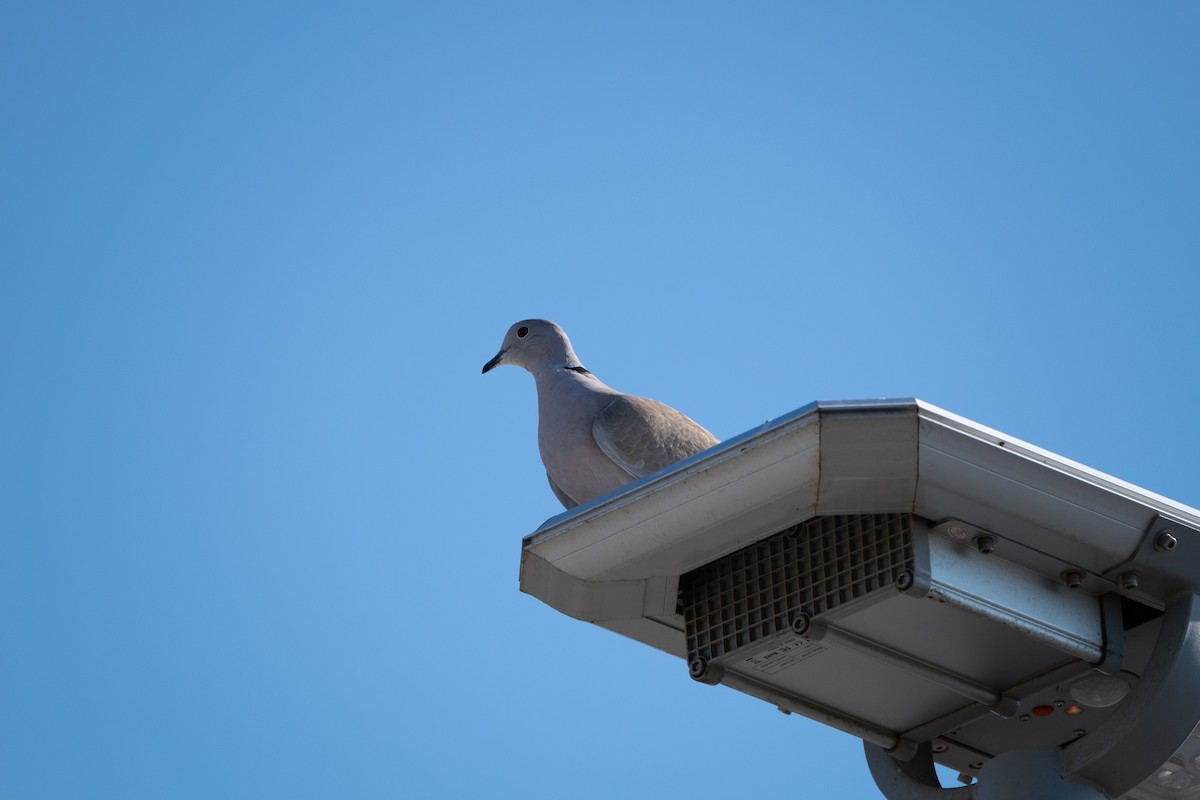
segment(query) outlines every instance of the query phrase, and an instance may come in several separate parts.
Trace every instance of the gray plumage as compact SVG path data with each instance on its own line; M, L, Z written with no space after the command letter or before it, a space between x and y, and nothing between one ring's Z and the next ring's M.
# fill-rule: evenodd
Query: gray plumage
M553 493L568 509L704 450L719 442L712 434L681 413L655 400L622 394L604 384L581 365L565 333L553 322L535 319L519 321L508 330L498 354L483 366L484 373L499 365L522 366L534 376L537 388L539 449Z

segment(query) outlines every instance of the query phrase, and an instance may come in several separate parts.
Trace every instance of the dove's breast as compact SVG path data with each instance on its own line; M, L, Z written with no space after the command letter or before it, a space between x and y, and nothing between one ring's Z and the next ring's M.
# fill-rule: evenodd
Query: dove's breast
M598 447L593 435L593 424L597 414L619 394L592 377L568 371L537 375L538 407L538 439L541 458L550 478L560 489L577 503L583 503L597 496L613 490L633 480L633 476L615 463Z

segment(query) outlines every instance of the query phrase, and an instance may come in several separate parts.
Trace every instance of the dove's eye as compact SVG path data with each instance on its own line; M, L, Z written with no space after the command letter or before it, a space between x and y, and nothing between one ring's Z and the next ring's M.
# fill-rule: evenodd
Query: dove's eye
M518 338L525 338L529 332L529 328L525 326L520 326L517 331L516 334Z

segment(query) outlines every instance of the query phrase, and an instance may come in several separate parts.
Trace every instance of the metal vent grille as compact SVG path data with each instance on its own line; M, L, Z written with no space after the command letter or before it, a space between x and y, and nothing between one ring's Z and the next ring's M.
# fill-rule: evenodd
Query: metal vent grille
M813 617L892 585L898 575L907 570L910 581L914 568L912 521L910 514L878 514L874 515L817 517L806 521L682 576L680 586L690 660L698 655L709 661L788 630L794 617L801 612Z

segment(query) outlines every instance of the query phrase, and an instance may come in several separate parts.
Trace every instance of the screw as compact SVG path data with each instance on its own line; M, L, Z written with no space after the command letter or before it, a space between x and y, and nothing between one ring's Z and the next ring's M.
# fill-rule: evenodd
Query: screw
M1083 729L1076 729L1073 733L1075 737L1083 737L1087 732Z
M1065 705L1065 701L1060 700L1056 700L1053 704L1056 708L1063 708Z
M894 580L896 588L900 591L906 591L912 587L914 583L914 574L909 570L903 570L897 574Z
M974 541L979 552L983 554L990 554L994 551L995 545L995 539L991 536L983 535L976 537Z
M1020 715L1019 720L1023 722L1027 722L1031 720L1031 715L1027 714L1024 714Z
M981 761L975 761L970 763L970 768L974 769L978 769L983 768L984 762L980 760Z
M1085 576L1083 572L1078 570L1068 570L1061 573L1062 580L1071 588L1079 588Z
M1122 589L1133 591L1137 589L1139 585L1139 575L1135 572L1127 572L1119 575L1119 583Z
M1155 549L1162 552L1168 552L1176 548L1178 541L1171 530L1164 530L1157 537L1154 545Z
M703 680L707 672L707 660L701 656L695 656L689 663L689 673L692 678L696 680Z
M797 614L792 621L791 625L793 632L799 635L804 635L808 632L811 623L811 619L808 614L802 612Z
M938 743L932 746L932 752L937 753L943 753L948 750L948 746L946 744Z

